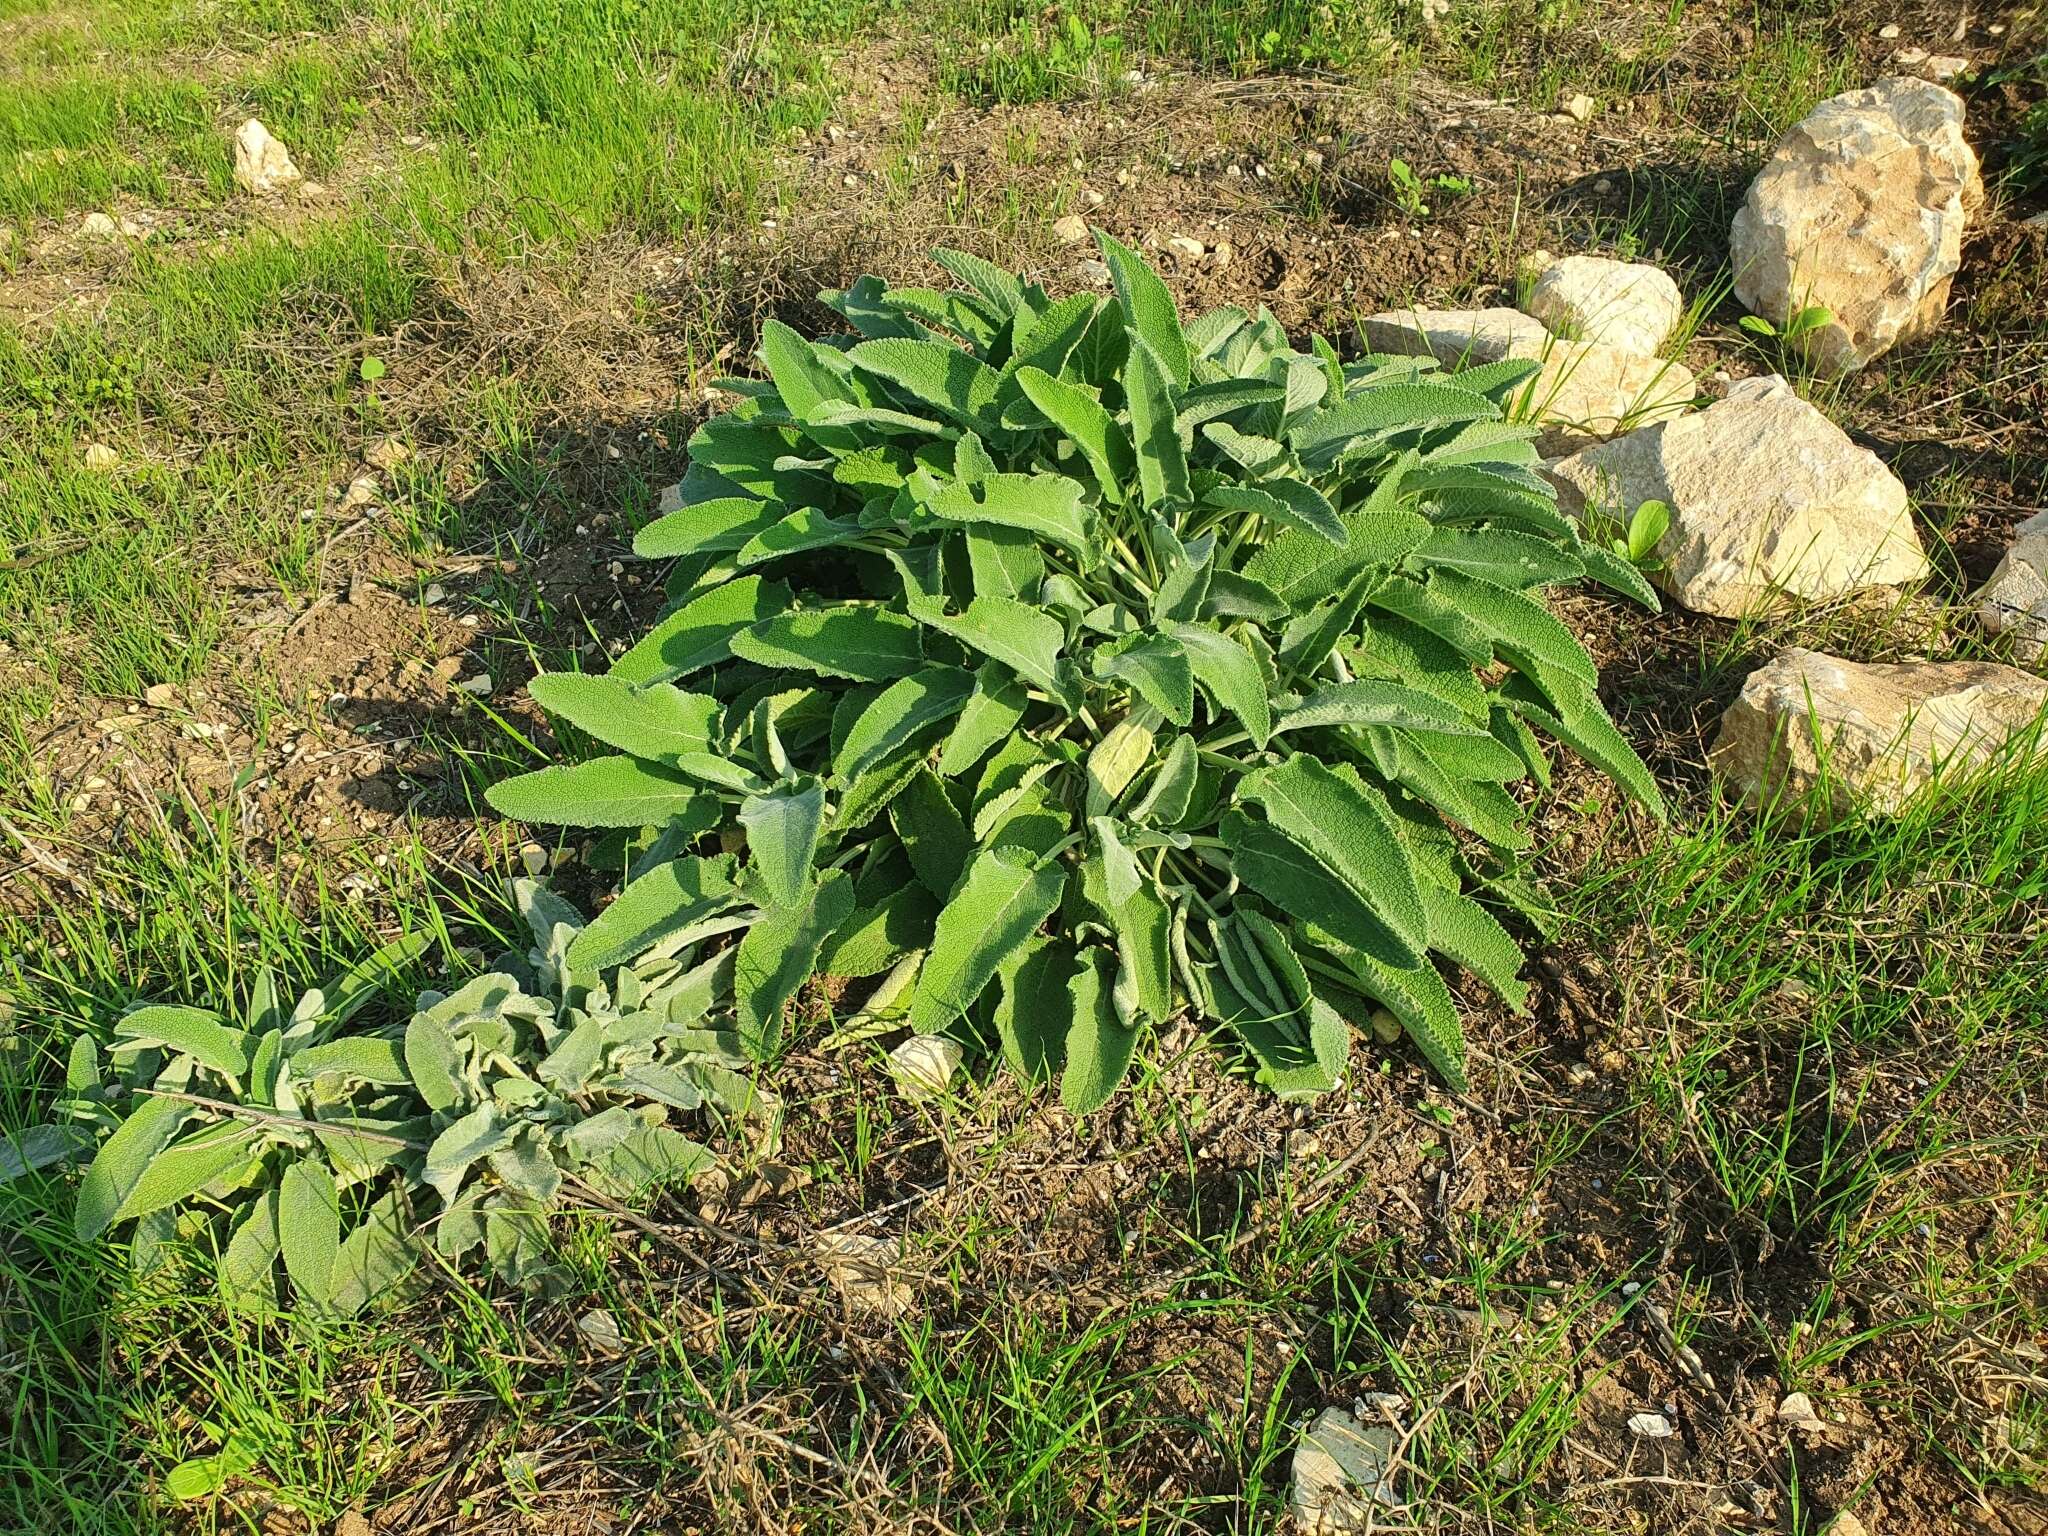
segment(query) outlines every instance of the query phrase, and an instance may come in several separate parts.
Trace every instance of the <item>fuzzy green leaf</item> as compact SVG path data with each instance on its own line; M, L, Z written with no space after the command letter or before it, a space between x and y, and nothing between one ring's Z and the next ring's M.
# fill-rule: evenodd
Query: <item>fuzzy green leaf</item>
M719 804L686 775L655 763L624 755L544 768L492 784L484 797L501 815L531 823L595 827L639 827L679 822L696 831L708 830L719 818Z
M1191 369L1190 352L1171 293L1160 278L1134 250L1099 229L1095 235L1111 277L1125 325L1153 351L1176 392L1188 386Z
M906 616L873 604L846 604L835 607L789 611L775 615L730 637L733 654L765 666L797 669L862 681L888 681L915 672L925 665L918 625Z
M1272 723L1270 701L1264 677L1255 658L1238 642L1209 626L1165 620L1158 625L1162 632L1180 644L1187 655L1195 677L1215 705L1235 716L1256 745L1262 748L1271 733Z
M102 1145L81 1181L74 1208L74 1232L81 1241L90 1241L104 1233L157 1156L194 1112L193 1108L181 1101L155 1096L142 1098L123 1122Z
M249 1074L255 1042L246 1032L222 1024L218 1015L206 1010L174 1005L148 1005L130 1011L115 1022L114 1034L117 1041L160 1045L172 1053L189 1055L201 1065L218 1074L239 1081Z
M740 899L733 883L733 859L723 855L714 858L686 857L662 863L628 884L614 901L573 939L567 956L578 969L596 969L635 956L666 935L733 907Z
M738 1028L743 1049L755 1060L769 1060L781 1047L786 1006L815 969L824 944L852 915L854 900L853 883L842 870L825 873L802 905L768 910L749 928L738 949L734 978Z
M340 1209L334 1179L322 1164L303 1158L286 1168L279 1189L278 1225L281 1251L287 1272L301 1300L317 1309L324 1308L332 1294L335 1264L340 1245Z
M651 631L613 663L608 675L628 682L647 683L671 680L725 660L731 655L730 643L736 635L788 607L791 592L781 583L750 576L733 579L691 600L658 622Z
M1126 1075L1135 1051L1137 1032L1120 1021L1114 1004L1115 960L1109 951L1095 946L1085 950L1069 984L1073 1018L1066 1036L1066 1063L1061 1076L1061 1101L1070 1114L1083 1117L1106 1104Z
M1013 850L998 849L976 854L940 916L910 1018L912 1029L923 1035L944 1029L978 997L1003 961L1023 946L1059 903L1066 877L1057 863L1037 863Z
M747 835L750 871L758 877L770 900L779 907L792 907L802 900L810 877L824 821L824 790L821 781L805 775L777 786L770 793L747 797L736 816Z
M1088 513L1082 503L1080 483L1063 477L1001 473L970 484L956 480L930 499L926 508L936 516L958 524L989 524L1023 531L1069 551L1085 566L1094 564L1099 552L1091 538Z

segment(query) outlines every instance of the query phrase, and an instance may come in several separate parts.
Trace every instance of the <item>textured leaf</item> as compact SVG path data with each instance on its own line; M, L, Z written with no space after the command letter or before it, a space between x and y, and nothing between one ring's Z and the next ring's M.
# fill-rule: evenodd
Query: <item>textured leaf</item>
M1455 1002L1438 971L1425 958L1404 968L1355 950L1343 952L1344 961L1358 979L1362 990L1386 1007L1399 1020L1414 1045L1455 1091L1464 1092L1469 1086L1465 1065L1466 1045Z
M1615 780L1661 822L1668 812L1656 782L1630 743L1613 724L1592 688L1581 686L1574 690L1572 678L1546 677L1547 687L1540 689L1526 676L1510 677L1501 691L1517 711Z
M1088 514L1080 499L1080 483L1062 476L1001 473L971 484L955 480L927 502L928 510L943 520L965 524L989 524L1020 530L1070 551L1084 566L1093 564L1099 553L1090 535Z
M974 593L1027 602L1035 602L1045 575L1045 560L1035 536L1022 530L993 523L967 527L965 535Z
M1077 959L1071 946L1058 940L1035 938L1011 955L999 969L1002 992L993 1014L1006 1062L1019 1077L1030 1084L1050 1081L1064 1062L1066 1040L1073 1018L1073 994L1070 987Z
M1271 709L1265 680L1254 657L1234 640L1209 626L1162 621L1159 628L1185 648L1195 677L1215 704L1235 716L1257 746L1263 747L1271 731Z
M959 812L939 779L928 771L920 771L890 805L891 821L920 883L936 898L945 901L956 885L974 846Z
M1181 735L1174 738L1145 792L1130 809L1129 819L1138 824L1167 827L1176 826L1187 813L1199 773L1199 753L1192 736Z
M477 1161L510 1144L519 1129L516 1123L504 1121L496 1104L488 1100L446 1126L428 1147L420 1177L451 1205L469 1170Z
M137 1102L130 1114L102 1145L80 1183L74 1210L74 1232L81 1241L89 1241L102 1235L116 1218L116 1213L148 1170L151 1163L195 1111L180 1101L159 1097L146 1097Z
M1132 435L1144 505L1151 508L1183 504L1193 499L1189 474L1180 437L1170 364L1136 330L1132 331L1125 381Z
M770 900L777 906L795 906L802 898L809 880L824 820L824 791L820 780L802 777L777 786L772 793L747 797L736 817L747 835L750 871L758 877Z
M275 1270L281 1249L278 1221L279 1194L274 1188L259 1195L238 1225L221 1259L218 1281L223 1295L232 1305L265 1314L275 1309L277 1302Z
M1634 564L1611 551L1592 544L1581 545L1577 552L1586 576L1611 590L1631 598L1653 613L1661 612L1661 602L1657 592Z
M1238 786L1238 799L1264 807L1270 824L1304 847L1312 850L1376 912L1402 949L1419 954L1428 942L1428 927L1410 858L1380 792L1363 783L1349 767L1330 768L1314 758L1296 753L1280 764L1247 776Z
M718 803L682 772L624 755L544 768L492 784L484 797L501 814L517 820L541 824L598 827L641 827L679 821L697 831L707 830L720 819Z
M648 559L686 556L736 550L783 518L787 510L778 502L744 497L724 497L703 501L666 515L642 528L632 541L635 554Z
M322 1165L310 1159L300 1159L286 1168L279 1189L278 1221L281 1252L287 1272L301 1301L323 1308L332 1295L335 1263L340 1245L340 1210L334 1179Z
M1319 535L1289 529L1268 542L1243 565L1241 574L1265 587L1296 610L1331 596L1360 566L1389 566L1408 556L1433 531L1428 520L1408 511L1384 510L1341 514L1347 540L1341 549Z
M742 569L794 554L822 548L832 548L860 535L860 526L856 522L834 518L815 508L802 508L756 534L738 551L735 563Z
M465 1094L460 1075L465 1054L445 1024L431 1014L419 1013L409 1022L404 1040L404 1055L408 1074L416 1090L431 1110L452 1108Z
M1085 950L1068 986L1072 1000L1072 1021L1066 1037L1066 1063L1061 1076L1061 1098L1065 1109L1081 1117L1105 1105L1127 1073L1135 1050L1136 1031L1120 1022L1113 1002L1115 960L1108 950L1094 947Z
M886 608L868 604L848 604L830 608L795 610L771 617L731 637L733 654L769 667L789 667L862 681L886 681L915 672L925 665L917 623Z
M1255 514L1283 528L1290 528L1322 539L1340 551L1349 541L1349 530L1321 495L1302 481L1271 480L1257 486L1227 484L1212 488L1203 498L1209 504L1231 512Z
M1177 640L1165 635L1140 635L1131 642L1098 651L1095 667L1098 677L1123 681L1166 719L1183 728L1191 722L1193 707L1193 675L1186 650Z
M289 1057L293 1077L305 1082L328 1074L352 1081L382 1086L405 1086L411 1082L400 1041L384 1036L351 1036L300 1049Z
M1227 812L1219 824L1219 835L1233 854L1233 870L1246 885L1291 917L1318 923L1355 948L1384 954L1395 960L1413 959L1413 951L1405 948L1373 904L1363 894L1314 853L1269 824L1254 822L1240 812Z
M1431 947L1450 957L1482 980L1518 1013L1526 1011L1529 987L1518 976L1524 958L1514 939L1487 910L1462 893L1424 880L1421 889L1428 917Z
M1590 657L1571 632L1542 605L1519 592L1441 568L1433 573L1431 585L1436 594L1479 627L1492 640L1495 650L1525 670L1532 666L1550 669L1590 685L1597 684L1597 672Z
M406 967L426 953L434 941L430 933L418 932L406 935L385 945L343 973L328 980L321 989L324 1005L321 1017L325 1031L330 1032L352 1018L394 983Z
M944 342L896 339L879 339L856 344L847 355L855 365L886 380L969 427L986 433L995 425L993 409L1001 387L1001 376L964 350Z
M943 1029L976 999L1005 959L1022 947L1058 905L1064 885L1064 871L1055 863L1035 864L1012 850L994 850L975 855L939 919L910 1016L911 1027L921 1035Z
M1550 539L1511 530L1438 527L1411 557L1417 566L1430 569L1445 568L1516 590L1578 580L1586 571L1579 558Z
M536 675L529 686L529 694L545 711L611 747L639 758L664 760L680 754L714 751L718 732L721 704L707 695L686 693L668 684L635 685L615 675L596 676L565 672Z
M1086 762L1087 795L1085 808L1087 816L1099 817L1115 803L1149 758L1159 721L1158 713L1141 707L1112 727L1092 749Z
M784 584L749 576L733 579L690 601L659 621L643 638L613 663L608 675L628 682L647 683L671 680L728 659L732 637L788 607L791 593Z
M32 1172L80 1156L93 1147L92 1137L82 1126L41 1124L14 1131L0 1130L0 1185Z
M932 250L932 259L952 276L979 297L988 311L1000 319L1011 319L1026 302L1024 286L1015 275L984 259L965 252L942 247Z
M941 902L920 882L913 882L895 891L875 905L856 912L825 946L818 965L820 973L831 976L864 977L881 973L906 954L929 947Z
M353 1317L381 1298L392 1296L417 1267L420 1256L407 1228L395 1190L379 1198L341 1244L335 1256L329 1300L332 1309L341 1316Z
M940 754L939 772L948 779L963 774L992 748L1013 734L1023 719L1028 700L1024 687L1010 670L997 662L986 662L976 671L974 688Z
M1457 422L1497 419L1501 409L1483 395L1446 384L1397 383L1365 389L1316 413L1289 433L1290 442L1306 464L1327 466L1357 440L1419 426L1434 428Z
M244 1121L232 1121L206 1127L160 1150L127 1194L112 1220L117 1223L144 1218L160 1210L175 1207L210 1184L248 1163L262 1134L258 1128Z
M1030 366L1019 370L1017 380L1029 400L1080 450L1106 500L1119 504L1124 498L1126 486L1136 474L1136 459L1128 435L1093 395Z
M1275 721L1274 733L1334 726L1381 726L1471 737L1486 736L1486 730L1448 702L1432 694L1400 684L1376 680L1363 679L1323 687Z
M1065 641L1065 629L1058 620L1039 610L1006 599L976 596L958 618L929 618L925 622L1006 666L1053 697L1065 699L1069 690L1058 674L1058 658Z
M115 1022L114 1034L117 1041L161 1045L173 1054L186 1054L213 1072L238 1081L249 1074L255 1042L246 1032L224 1025L217 1014L202 1009L172 1005L147 1005L130 1011Z
M912 741L929 740L931 733L962 710L976 686L975 675L954 667L931 667L890 684L860 714L834 753L833 772L842 781L852 780Z
M663 937L736 905L739 899L733 884L733 859L722 855L714 858L686 857L663 863L629 883L614 901L574 938L567 955L572 965L584 970L600 968L637 955Z
M1099 229L1095 233L1111 278L1126 326L1152 349L1175 390L1187 388L1191 370L1190 351L1170 292L1160 278L1134 250Z
M825 942L851 916L854 901L853 882L839 869L824 874L801 906L764 911L739 944L733 980L741 1045L754 1060L769 1060L781 1047L785 1006L814 971Z

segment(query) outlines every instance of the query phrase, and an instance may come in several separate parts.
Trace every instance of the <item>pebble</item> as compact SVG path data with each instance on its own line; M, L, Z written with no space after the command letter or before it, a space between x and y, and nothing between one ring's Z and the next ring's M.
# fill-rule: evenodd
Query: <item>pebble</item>
M1167 243L1169 249L1176 255L1186 260L1193 261L1200 260L1206 253L1206 247L1202 241L1189 236L1178 235L1170 238Z
M1077 274L1084 280L1098 286L1108 286L1111 279L1107 264L1092 258L1079 261L1076 267Z
M1212 269L1219 270L1227 268L1234 258L1234 248L1229 241L1219 241L1210 251L1209 262Z
M1093 189L1084 189L1081 195L1083 202L1090 207L1102 207L1106 200L1105 195Z
M86 470L97 472L107 472L116 467L119 462L119 456L112 447L103 443L94 442L87 445L83 453L83 460Z
M1901 30L1897 23L1888 23L1879 29L1878 37L1883 40L1893 40L1900 36Z
M493 680L488 671L454 683L455 689L479 697L489 697L493 691Z
M1970 69L1970 61L1965 57L1936 55L1928 58L1926 65L1927 72L1936 82L1948 82Z
M905 1100L919 1102L947 1093L964 1062L964 1049L958 1041L939 1035L913 1035L894 1047L888 1054L889 1073Z
M1580 123L1587 122L1593 114L1595 103L1591 97L1579 92L1566 99L1562 105L1564 115Z
M1380 1045L1390 1045L1398 1042L1403 1037L1403 1029L1397 1018L1384 1008L1377 1008L1370 1014L1369 1023L1374 1038Z
M378 493L378 483L373 476L363 475L351 480L340 498L342 509L350 509L368 505L375 501Z
M1673 1437L1676 1432L1669 1420L1662 1414L1645 1412L1631 1415L1626 1424L1632 1433L1642 1438L1661 1439Z
M547 850L536 842L529 842L522 845L518 852L521 862L530 877L538 878L547 872L549 861Z
M1070 214L1059 219L1052 225L1053 235L1063 243L1071 245L1085 242L1088 238L1088 227L1085 220L1077 214Z

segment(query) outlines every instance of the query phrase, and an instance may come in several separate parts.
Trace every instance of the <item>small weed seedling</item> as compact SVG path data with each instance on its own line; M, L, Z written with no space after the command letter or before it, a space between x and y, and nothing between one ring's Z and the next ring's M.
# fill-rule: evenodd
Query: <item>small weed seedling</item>
M1441 173L1425 181L1403 160L1397 157L1389 161L1388 179L1395 203L1405 217L1416 220L1429 218L1431 211L1426 193L1433 191L1456 197L1469 196L1473 188L1468 178L1448 173Z

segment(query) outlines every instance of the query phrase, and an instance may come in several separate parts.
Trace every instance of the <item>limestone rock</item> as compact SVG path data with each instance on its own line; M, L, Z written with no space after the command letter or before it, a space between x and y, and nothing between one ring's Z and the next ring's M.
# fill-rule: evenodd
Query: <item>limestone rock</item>
M234 180L253 197L270 195L300 181L303 177L283 142L273 136L260 120L252 118L243 123L235 134Z
M1550 264L1536 280L1527 303L1528 312L1559 336L1603 344L1643 356L1655 356L1682 317L1684 306L1677 284L1658 267L1590 255L1572 255Z
M99 473L111 472L120 462L118 452L109 445L98 442L88 443L83 452L83 462L87 470Z
M852 1310L875 1312L887 1317L901 1316L913 1306L916 1294L900 1273L902 1256L899 1244L887 1239L840 1231L830 1231L817 1235L814 1253L817 1265Z
M2014 668L1979 662L1862 664L1794 647L1748 676L1738 697L1726 712L1708 761L1717 779L1750 806L1769 805L1779 798L1805 799L1822 786L1824 759L1829 801L1821 810L1838 816L1860 802L1878 814L1893 814L1938 774L1964 770L1992 759L2048 709L2048 681Z
M1052 227L1055 237L1065 244L1079 244L1088 240L1089 232L1086 221L1079 215L1071 214L1056 220Z
M2013 542L1997 568L1973 598L1979 620L1987 632L2011 635L2015 655L2025 662L2036 662L2048 653L2048 512L2039 513L2018 525Z
M1906 489L1875 455L1857 446L1821 412L1799 397L1783 379L1773 376L1742 381L1701 412L1651 426L1561 460L1548 468L1567 512L1593 505L1626 520L1643 501L1662 500L1672 508L1671 526L1655 552L1662 564L1652 578L1688 609L1733 618L1754 617L1790 600L1827 601L1867 588L1907 585L1924 579L1931 570L1909 514Z
M1473 311L1408 310L1377 314L1362 322L1366 345L1376 352L1434 356L1445 368L1488 363L1512 357L1539 361L1541 370L1518 391L1511 409L1545 428L1540 443L1546 452L1567 452L1622 430L1683 411L1697 394L1694 376L1682 365L1626 352L1601 344L1564 341L1552 335L1538 320L1513 309L1493 308Z
M1387 1526L1388 1516L1374 1512L1402 1507L1394 1482L1399 1436L1391 1426L1364 1426L1350 1413L1334 1407L1323 1412L1303 1437L1293 1457L1293 1510L1300 1530L1320 1536L1345 1536Z
M1733 221L1730 248L1737 296L1749 310L1780 326L1807 306L1825 306L1834 318L1799 341L1814 368L1835 374L1859 369L1897 344L1925 334L1938 323L1946 305L1968 213L1984 196L1976 156L1963 137L1964 104L1952 91L1926 81L1895 77L1824 101L1788 133L1750 186Z

